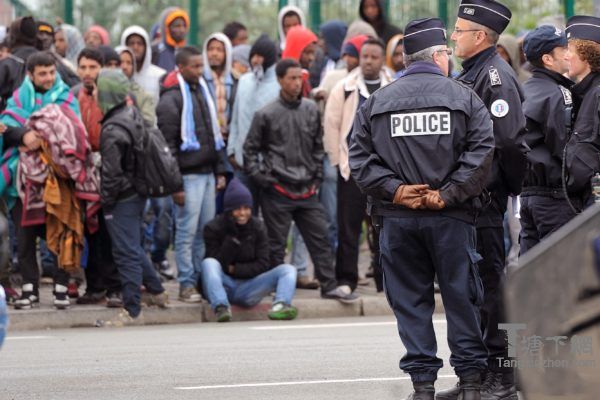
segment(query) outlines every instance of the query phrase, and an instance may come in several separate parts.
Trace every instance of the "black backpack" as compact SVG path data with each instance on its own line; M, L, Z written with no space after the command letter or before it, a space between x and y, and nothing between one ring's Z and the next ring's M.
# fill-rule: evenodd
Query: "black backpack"
M163 197L182 190L183 182L176 158L172 155L163 135L157 128L149 127L145 124L141 115L136 109L132 108L128 116L131 120L130 124L123 122L118 119L108 122L121 127L129 133L132 139L132 148L135 161L135 169L132 183L137 193L145 197Z

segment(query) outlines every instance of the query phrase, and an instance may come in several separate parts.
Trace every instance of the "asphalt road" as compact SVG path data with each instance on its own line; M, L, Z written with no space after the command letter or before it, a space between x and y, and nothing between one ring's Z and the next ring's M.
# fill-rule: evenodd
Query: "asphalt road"
M307 320L276 323L269 321L221 324L212 323L111 329L106 328L19 332L9 335L0 353L0 396L1 400L138 399L209 399L227 400L274 399L379 399L402 399L411 392L410 378L398 369L398 362L403 350L393 318L359 317L341 319ZM446 323L443 315L437 313L434 317L440 357L446 362L436 385L438 389L451 386L456 381L448 364L449 351L446 341Z

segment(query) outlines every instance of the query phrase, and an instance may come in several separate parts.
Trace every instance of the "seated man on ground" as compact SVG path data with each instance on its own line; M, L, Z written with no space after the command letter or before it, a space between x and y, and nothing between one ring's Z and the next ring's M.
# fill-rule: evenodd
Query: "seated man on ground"
M224 196L224 205L225 213L216 217L203 229L206 247L206 257L202 263L201 282L203 293L208 299L220 322L230 321L232 317L230 304L246 307L254 307L266 296L275 290L275 298L267 317L276 320L290 320L296 317L297 309L291 305L296 285L296 269L291 265L285 263L275 267L270 264L267 230L261 220L252 216L253 201L250 191L236 177L229 183Z

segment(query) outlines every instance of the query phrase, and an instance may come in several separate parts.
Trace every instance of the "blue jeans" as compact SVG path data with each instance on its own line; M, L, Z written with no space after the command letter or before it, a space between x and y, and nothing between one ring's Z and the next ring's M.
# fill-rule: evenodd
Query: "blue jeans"
M143 284L148 292L154 294L163 293L164 289L156 272L146 254L141 244L142 220L146 200L137 196L117 202L114 206L104 207L104 212L107 229L111 237L113 257L117 267L121 280L124 307L133 318L137 317L141 311L141 285Z
M205 250L203 235L204 226L214 218L216 213L215 192L215 178L213 174L189 174L183 176L185 203L183 207L176 205L175 257L178 269L178 280L182 288L195 287L197 283Z
M235 279L224 273L220 263L215 258L206 258L202 263L202 283L204 295L207 296L213 310L220 305L230 306L230 303L244 307L252 307L259 303L263 298L275 290L274 303L282 302L290 306L295 293L297 272L295 268L288 264L282 264L251 279L243 280Z
M291 262L293 266L295 266L300 276L305 276L309 273L307 272L308 266L309 256L307 248L303 239L295 223L291 228L292 241Z
M150 248L152 261L159 263L166 259L166 253L171 242L173 221L173 204L171 196L155 198L150 199L150 206L154 214L152 222L148 227L147 237L151 242Z
M0 348L1 348L7 331L8 325L8 315L7 310L6 299L4 289L0 285Z
M324 171L323 169L324 178L319 190L319 199L325 210L328 220L328 237L334 251L336 250L338 241L337 216L337 190L338 168L337 166L332 166L327 155L324 157Z

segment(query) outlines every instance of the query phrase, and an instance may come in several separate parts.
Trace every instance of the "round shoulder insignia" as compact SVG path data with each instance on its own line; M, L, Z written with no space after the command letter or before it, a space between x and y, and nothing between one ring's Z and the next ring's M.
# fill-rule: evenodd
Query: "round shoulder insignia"
M508 103L504 100L502 99L498 99L493 102L490 109L492 115L499 118L503 117L507 115L509 111L509 107Z

